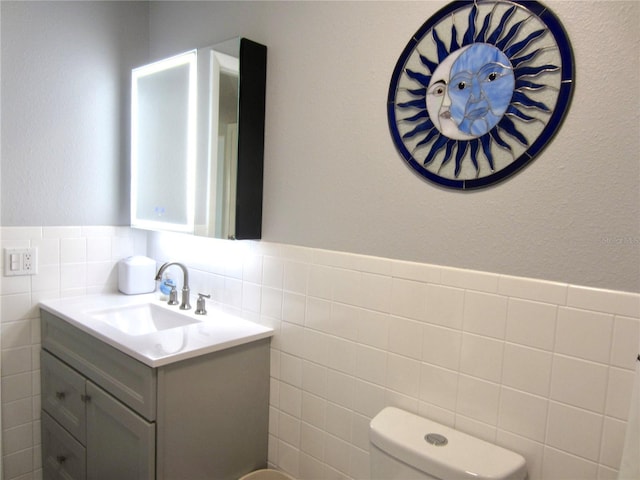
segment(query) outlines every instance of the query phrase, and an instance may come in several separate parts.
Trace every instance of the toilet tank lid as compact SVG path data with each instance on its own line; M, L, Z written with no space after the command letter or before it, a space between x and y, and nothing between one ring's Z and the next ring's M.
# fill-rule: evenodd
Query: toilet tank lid
M370 422L370 440L376 447L399 460L419 470L443 480L458 479L493 480L523 480L526 476L526 463L523 457L519 454L416 415L393 407L386 407ZM447 437L448 443L442 447L427 442L424 437L432 432Z

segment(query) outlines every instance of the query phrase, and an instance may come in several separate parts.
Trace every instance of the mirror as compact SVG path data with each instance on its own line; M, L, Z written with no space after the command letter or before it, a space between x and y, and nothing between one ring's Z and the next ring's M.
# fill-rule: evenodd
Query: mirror
M266 79L266 47L243 37L188 52L134 69L132 75L131 205L131 225L136 228L184 232L211 237L237 239L261 239L265 93Z

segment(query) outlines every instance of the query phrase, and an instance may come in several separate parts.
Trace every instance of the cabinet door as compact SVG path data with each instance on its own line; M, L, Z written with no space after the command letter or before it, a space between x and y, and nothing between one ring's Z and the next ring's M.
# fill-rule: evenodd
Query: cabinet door
M42 350L41 357L42 408L72 434L83 445L85 441L85 405L83 401L85 392L85 378L47 352Z
M42 446L43 480L84 480L86 477L86 465L85 448L43 410L41 419L42 437Z
M103 390L87 380L86 391L89 398L87 405L87 438L86 442L87 458L87 479L92 480L151 480L155 478L155 425L148 422Z

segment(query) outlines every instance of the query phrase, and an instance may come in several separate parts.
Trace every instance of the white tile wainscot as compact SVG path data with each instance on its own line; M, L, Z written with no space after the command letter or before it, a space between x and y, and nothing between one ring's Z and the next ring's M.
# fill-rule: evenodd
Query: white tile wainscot
M192 291L212 294L212 302L246 318L274 328L271 356L270 463L300 479L343 478L368 479L368 421L386 405L398 406L507 447L526 456L531 480L597 479L614 478L620 458L640 333L640 295L632 293L603 290L547 281L262 242L232 242L171 234L146 233L122 227L2 227L2 247L39 246L39 275L1 280L3 454L5 480L40 478L39 375L39 333L37 305L40 299L116 290L116 261L132 254L147 254L158 261L175 260L190 266Z

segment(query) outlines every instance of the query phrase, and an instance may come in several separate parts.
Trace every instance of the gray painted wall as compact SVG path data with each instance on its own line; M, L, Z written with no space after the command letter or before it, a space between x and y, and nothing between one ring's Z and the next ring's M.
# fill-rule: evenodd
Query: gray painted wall
M577 69L577 85L571 110L557 138L528 168L506 182L484 191L464 193L443 190L421 180L406 167L394 148L388 132L385 105L391 70L411 35L444 4L445 0L417 2L151 2L149 10L149 51L151 59L227 39L240 33L269 47L263 238L270 241L396 258L628 291L640 291L640 110L639 1L545 1L562 20L574 45ZM59 57L72 28L84 30L106 28L107 38L118 31L113 22L121 8L128 13L128 2L114 2L104 9L106 19L89 28L70 21L52 1L20 9L47 9L59 22L50 22L43 12L33 21L48 34L6 26L3 1L3 72L2 220L4 225L125 223L126 195L122 138L127 135L108 121L114 118L124 127L123 111L95 107L97 96L82 92L83 83L69 78L83 60L97 69L110 69L98 54L76 58L66 55L63 69L43 53L51 49ZM47 65L35 67L15 56L5 60L5 39L19 43L22 54ZM122 25L121 40L137 53L144 29L134 34ZM108 127L104 133L89 120L98 115ZM51 75L55 82L42 87L41 75ZM53 92L64 92L70 99L56 101ZM37 181L28 181L27 170L37 170ZM86 31L72 38L96 37L100 34ZM83 3L64 6L68 9L88 9ZM117 39L104 38L97 43L108 45ZM122 15L122 22L134 22L129 15ZM12 82L5 87L5 74Z
M148 4L143 2L23 2L1 1L2 105L2 224L8 226L33 225L127 225L129 221L129 171L128 162L130 69L146 61L148 54Z

